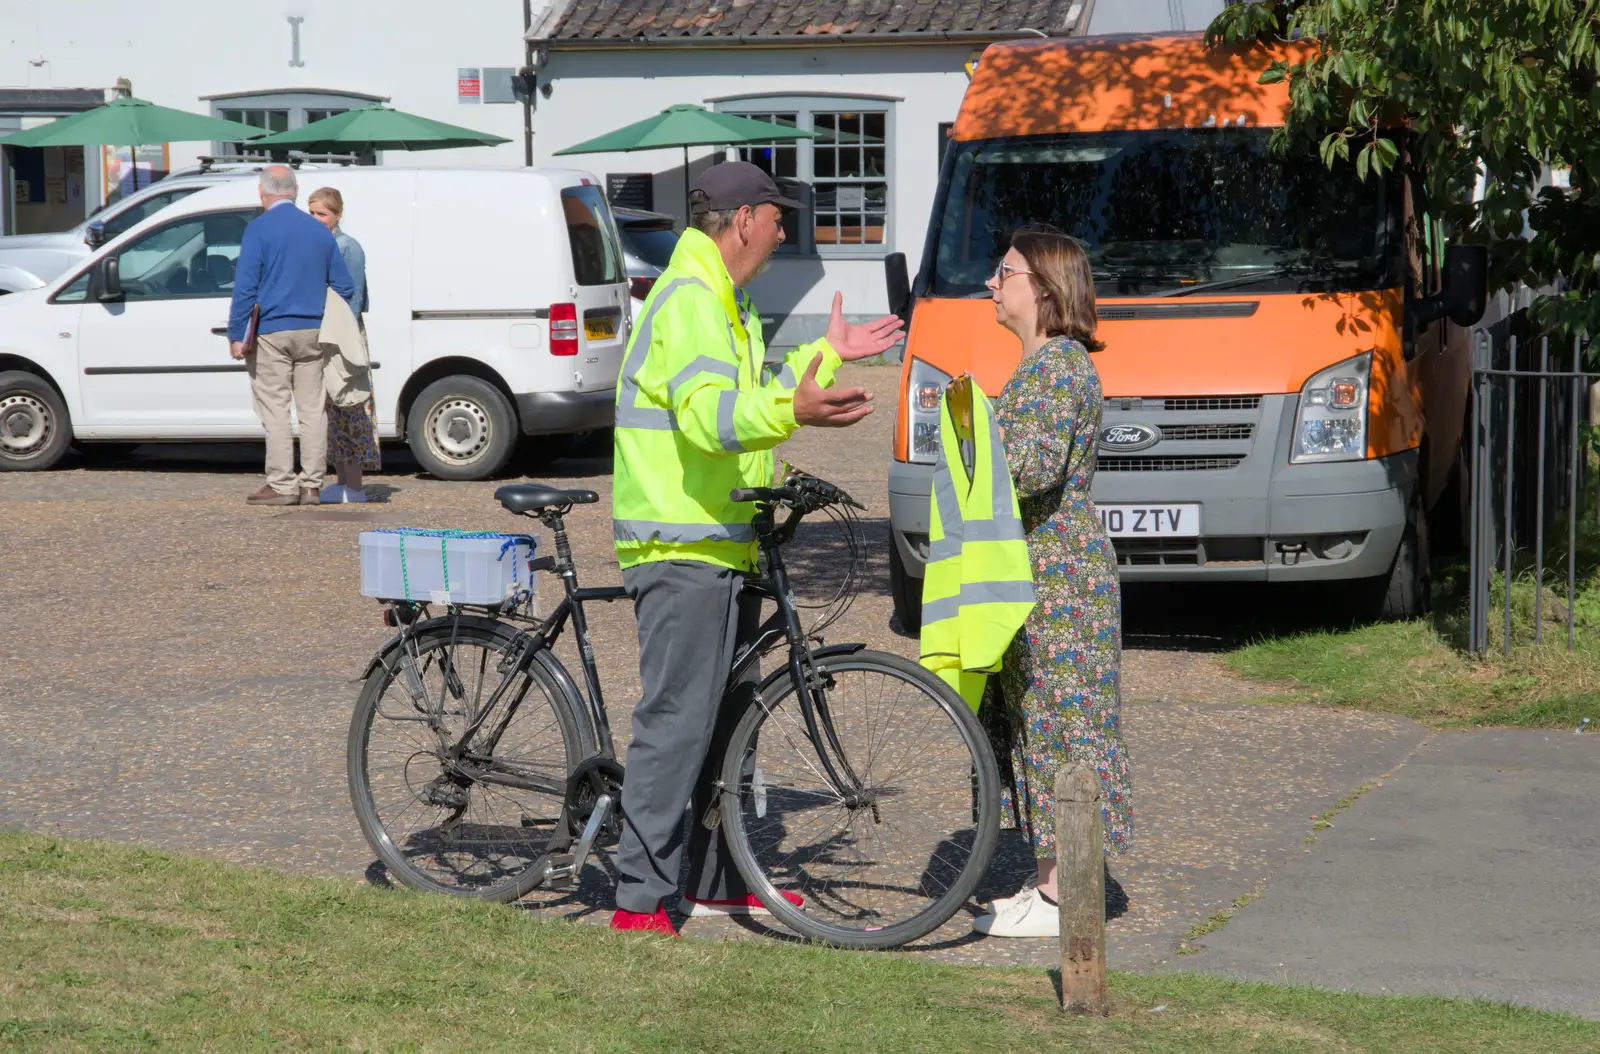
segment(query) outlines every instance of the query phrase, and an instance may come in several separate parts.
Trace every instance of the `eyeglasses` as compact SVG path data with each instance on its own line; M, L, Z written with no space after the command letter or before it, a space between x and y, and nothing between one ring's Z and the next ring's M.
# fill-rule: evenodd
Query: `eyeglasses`
M1033 274L1032 270L1014 268L1002 259L998 264L992 276L992 280L998 285L1003 284L1010 276L1021 274Z

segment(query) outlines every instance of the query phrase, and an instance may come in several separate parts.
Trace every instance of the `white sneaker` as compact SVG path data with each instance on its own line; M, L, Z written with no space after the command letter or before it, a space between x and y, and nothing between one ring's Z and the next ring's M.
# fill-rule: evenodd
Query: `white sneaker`
M355 489L343 488L343 494L342 501L345 503L366 503L368 499L363 489Z
M1046 902L1036 888L1030 888L993 914L982 916L973 921L974 933L997 937L1058 937L1060 930L1059 908Z
M320 492L321 502L325 504L339 504L346 500L346 488L342 485L337 483L323 487Z
M990 914L996 914L1007 905L1026 896L1036 888L1036 882L1030 878L1021 890L1016 893L1006 897L995 898L984 905Z

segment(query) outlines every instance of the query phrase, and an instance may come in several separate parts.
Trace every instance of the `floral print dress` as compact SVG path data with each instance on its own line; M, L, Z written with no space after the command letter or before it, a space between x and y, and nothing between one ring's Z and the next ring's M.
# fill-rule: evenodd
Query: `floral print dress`
M1102 412L1102 388L1084 345L1060 336L1025 358L994 402L1027 536L1037 595L1036 605L1011 645L982 711L1006 779L1003 823L1024 830L1039 858L1055 857L1054 784L1057 771L1073 758L1093 761L1101 777L1107 853L1122 853L1130 844L1133 818L1128 754L1120 729L1121 608L1115 553L1089 497Z

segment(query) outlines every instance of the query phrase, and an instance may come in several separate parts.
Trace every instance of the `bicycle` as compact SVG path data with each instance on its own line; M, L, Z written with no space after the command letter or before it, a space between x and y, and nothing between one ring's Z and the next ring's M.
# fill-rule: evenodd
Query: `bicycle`
M728 684L736 684L762 655L786 645L786 661L766 675L723 754L718 815L740 875L778 922L805 938L847 948L893 948L927 935L954 915L980 882L997 839L1000 799L996 760L975 715L952 689L914 662L855 643L826 645L803 628L782 553L804 516L821 511L853 520L854 499L829 483L795 472L780 486L734 491L732 500L753 502L762 573L747 578L745 590L777 605L752 645L739 650ZM365 837L393 877L413 888L502 902L573 881L594 849L620 836L623 768L617 763L584 605L625 599L623 587L581 588L564 523L573 506L598 502L595 492L526 484L501 487L495 496L509 512L538 519L553 535L555 555L532 559L529 569L558 575L564 595L546 618L532 616L521 596L495 608L452 607L432 618L423 604L387 601L386 621L400 630L370 663L348 734L348 772L353 803ZM583 692L552 650L570 620L582 659ZM802 895L799 907L779 894L782 889Z

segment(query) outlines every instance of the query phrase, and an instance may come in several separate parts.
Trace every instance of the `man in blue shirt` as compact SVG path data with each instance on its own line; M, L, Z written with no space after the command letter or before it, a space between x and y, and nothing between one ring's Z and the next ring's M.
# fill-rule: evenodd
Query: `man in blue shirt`
M266 485L246 499L248 503L266 505L320 504L320 492L327 466L327 430L325 413L324 354L318 341L329 286L348 302L353 302L357 291L332 235L322 224L295 206L298 188L294 171L286 165L271 165L260 173L260 197L264 212L246 228L236 268L229 332L232 357L247 361L256 411L266 431ZM252 309L260 305L255 351L247 354L244 342ZM293 401L299 425L301 470L296 475L290 410Z

